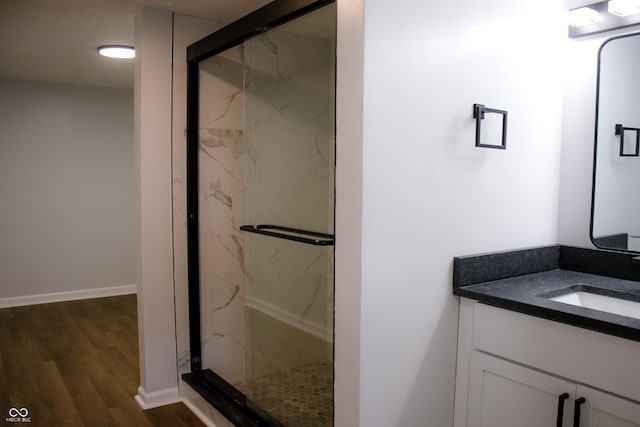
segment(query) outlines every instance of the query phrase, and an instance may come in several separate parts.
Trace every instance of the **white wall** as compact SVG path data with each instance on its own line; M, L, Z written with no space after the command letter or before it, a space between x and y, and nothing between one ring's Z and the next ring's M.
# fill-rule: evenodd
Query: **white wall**
M336 305L336 385L344 384L343 376L359 381L359 390L336 391L336 425L389 426L446 426L452 423L458 300L451 293L451 264L454 255L550 244L557 242L562 91L562 48L567 37L562 5L559 1L460 0L453 11L450 4L408 0L396 2L364 0L364 53L363 120L359 123L357 111L351 123L339 120L342 102L358 109L358 103L347 99L347 87L360 85L358 77L345 67L358 64L358 43L341 38L348 23L358 24L361 1L339 1L338 74ZM473 103L509 110L507 151L474 148ZM349 210L353 205L363 213L360 224ZM357 207L360 178L362 183L362 205ZM358 166L358 150L362 149L362 175ZM355 302L352 314L342 298ZM351 400L352 410L339 400L343 397ZM362 231L361 244L350 242ZM354 341L360 344L355 357L352 351ZM356 136L361 125L363 135L361 143ZM343 61L350 54L357 59Z
M140 386L135 400L145 409L176 402L180 399L178 391L173 263L171 150L172 134L172 50L173 14L168 11L142 7L136 13L135 36L136 53L134 103L136 172L137 184L138 255L137 259L139 348L140 354Z
M33 301L35 295L92 290L106 287L129 286L135 283L135 206L133 140L133 94L131 90L1 79L0 84L0 234L0 298L9 305Z
M363 114L364 21L364 0L340 0L337 4L336 117L336 144L341 144L336 149L336 196L335 233L337 238L335 248L335 281L334 344L335 348L334 367L334 426L360 426L360 355L362 263L362 238L363 130L362 126Z

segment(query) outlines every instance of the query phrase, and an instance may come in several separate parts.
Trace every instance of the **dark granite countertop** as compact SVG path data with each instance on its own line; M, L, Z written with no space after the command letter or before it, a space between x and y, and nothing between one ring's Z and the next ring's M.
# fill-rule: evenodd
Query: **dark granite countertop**
M550 300L549 298L572 291L585 290L589 287L589 292L640 302L640 281L628 279L636 279L639 262L632 260L633 256L624 254L629 258L629 265L618 270L617 277L610 277L600 274L591 274L592 269L601 273L592 256L605 257L601 261L606 264L611 261L599 251L557 246L466 257L458 257L454 259L454 294L494 306L637 341L640 341L640 319L618 315ZM582 258L588 261L586 267L575 261ZM539 255L545 262L535 262ZM557 262L554 261L554 253L558 254ZM516 260L527 260L523 265ZM574 249L578 257L573 256Z

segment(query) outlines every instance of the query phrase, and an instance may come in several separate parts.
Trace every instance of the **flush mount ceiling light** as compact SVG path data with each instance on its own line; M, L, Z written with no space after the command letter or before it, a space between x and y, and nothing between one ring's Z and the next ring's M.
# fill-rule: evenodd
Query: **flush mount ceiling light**
M114 45L106 45L98 47L98 53L101 55L112 58L135 58L135 51L132 46Z
M588 7L582 7L575 9L569 10L568 15L568 22L570 26L577 27L583 26L595 23L599 21L600 17L599 13L595 10Z
M608 9L609 13L619 16L627 16L635 14L640 13L640 0L610 0L608 3Z

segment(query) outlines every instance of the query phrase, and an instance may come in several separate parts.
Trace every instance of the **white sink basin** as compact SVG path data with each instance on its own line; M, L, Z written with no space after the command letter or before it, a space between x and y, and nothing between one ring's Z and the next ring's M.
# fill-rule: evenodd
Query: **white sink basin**
M593 309L614 314L640 319L640 302L631 301L614 297L601 295L584 291L576 291L550 298L550 300L581 307Z

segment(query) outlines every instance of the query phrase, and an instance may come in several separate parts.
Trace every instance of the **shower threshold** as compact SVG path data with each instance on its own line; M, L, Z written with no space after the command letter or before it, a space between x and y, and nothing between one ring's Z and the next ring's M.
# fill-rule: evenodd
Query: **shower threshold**
M237 426L268 426L278 427L283 426L327 427L332 425L333 416L332 375L333 365L327 361L288 369L259 376L246 381L230 384L211 371L202 371L200 380L193 374L183 374L183 379L198 391L211 404ZM206 385L210 393L202 393L201 387ZM260 402L260 409L252 402Z
M245 396L211 370L202 370L202 371L187 373L182 375L182 379L219 412L236 427L285 427L284 425L266 414L256 411L252 406Z

